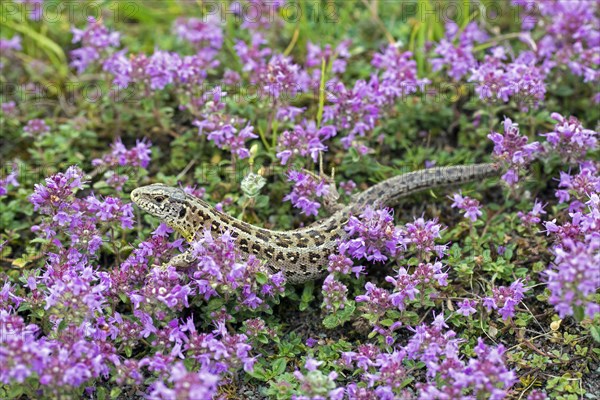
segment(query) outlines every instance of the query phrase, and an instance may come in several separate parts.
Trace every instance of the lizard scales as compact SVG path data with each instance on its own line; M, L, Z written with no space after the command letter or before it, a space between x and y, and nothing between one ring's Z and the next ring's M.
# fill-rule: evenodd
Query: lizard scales
M189 241L195 240L196 234L209 227L214 231L229 231L234 239L239 250L246 255L252 254L265 261L272 270L284 272L288 282L296 284L316 279L325 275L329 255L336 251L337 241L345 237L344 225L350 216L360 214L366 205L394 207L400 198L425 189L469 182L498 174L495 164L476 164L467 166L456 166L433 168L403 174L383 181L353 197L351 204L342 208L329 217L308 227L286 231L278 231L261 228L239 220L219 211L203 200L187 194L183 190L160 184L155 184L134 189L131 194L131 199L143 210L157 217L184 236ZM194 260L189 251L173 258L169 264L176 266L185 266Z

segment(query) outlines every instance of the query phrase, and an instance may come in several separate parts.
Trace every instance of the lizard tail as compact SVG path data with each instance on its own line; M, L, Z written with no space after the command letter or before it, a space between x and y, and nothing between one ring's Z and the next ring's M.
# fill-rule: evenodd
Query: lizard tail
M407 173L386 180L375 185L358 195L354 201L357 210L361 210L368 205L376 205L392 207L398 204L401 198L422 190L434 187L446 186L465 183L474 181L488 177L498 175L500 170L497 164L493 163L483 163L480 164L440 167L431 168Z

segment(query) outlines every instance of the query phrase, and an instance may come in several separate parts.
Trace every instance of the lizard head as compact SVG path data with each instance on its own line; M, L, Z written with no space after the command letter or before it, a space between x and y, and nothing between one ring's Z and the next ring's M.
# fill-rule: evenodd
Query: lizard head
M143 210L156 217L183 235L187 238L190 234L185 227L186 212L188 208L187 194L182 189L167 186L162 184L153 184L135 189L131 192L131 200Z

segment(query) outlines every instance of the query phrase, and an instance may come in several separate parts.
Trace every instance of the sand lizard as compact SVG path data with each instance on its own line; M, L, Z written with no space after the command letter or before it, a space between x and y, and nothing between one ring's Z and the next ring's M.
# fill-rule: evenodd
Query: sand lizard
M337 241L345 238L344 225L351 215L359 215L366 205L394 207L400 198L424 189L435 187L469 182L498 174L495 164L477 164L468 166L456 166L433 168L407 173L385 180L354 196L350 204L343 207L326 219L304 228L286 231L278 231L261 228L239 220L217 210L203 200L187 194L183 190L160 184L154 184L138 188L132 191L131 198L141 209L157 217L178 232L190 243L207 227L214 231L229 231L234 238L239 249L244 255L254 254L258 259L265 260L272 271L283 271L289 283L301 283L325 276L329 255L336 251ZM190 250L172 258L168 265L179 267L189 266L194 260Z

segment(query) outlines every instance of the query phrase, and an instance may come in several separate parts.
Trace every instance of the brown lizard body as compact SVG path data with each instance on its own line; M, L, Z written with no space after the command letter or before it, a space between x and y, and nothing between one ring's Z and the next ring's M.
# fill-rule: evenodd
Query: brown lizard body
M434 168L403 174L386 180L375 185L354 197L352 203L342 208L329 217L308 227L286 231L278 231L261 228L239 220L217 210L206 202L184 192L180 189L158 184L138 188L132 191L131 198L139 207L160 219L191 241L206 228L216 231L229 231L241 252L247 255L252 254L265 261L273 271L283 271L289 283L301 283L325 276L329 255L336 251L337 241L346 237L344 226L350 216L359 214L368 205L376 207L386 206L391 207L396 206L400 198L428 188L469 182L498 174L495 164L477 164L468 166L457 166ZM176 266L185 266L194 261L190 251L172 258L170 264Z

